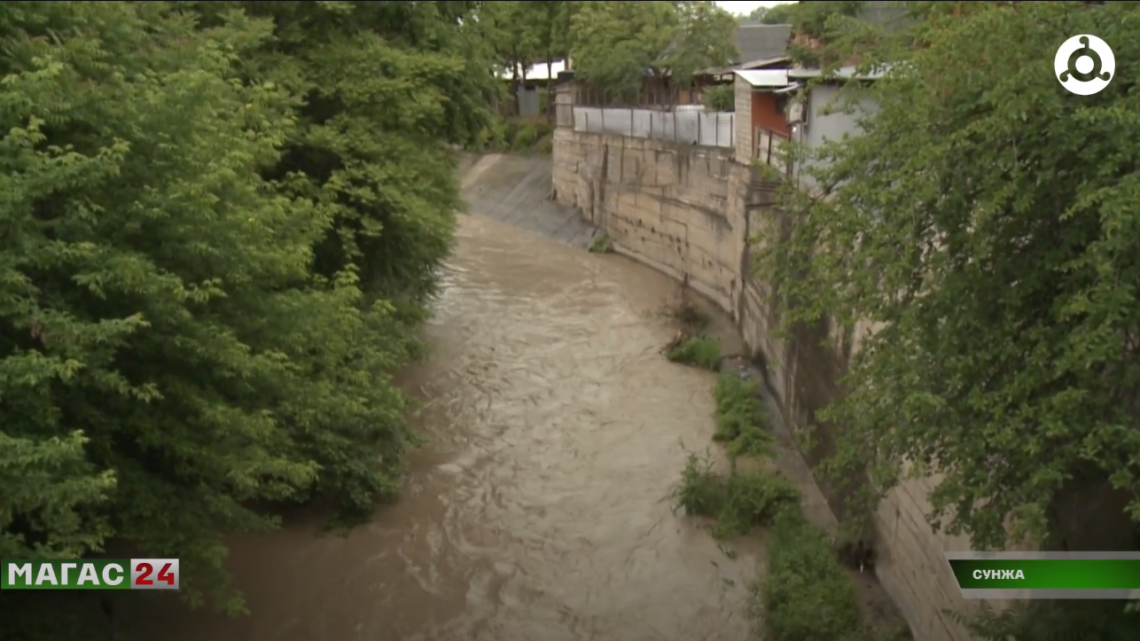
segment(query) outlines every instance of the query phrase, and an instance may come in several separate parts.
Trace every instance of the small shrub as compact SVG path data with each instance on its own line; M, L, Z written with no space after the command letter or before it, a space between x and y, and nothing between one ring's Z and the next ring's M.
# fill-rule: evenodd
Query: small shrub
M675 489L673 495L676 506L684 509L687 515L713 517L718 516L727 494L728 486L724 477L718 475L713 471L711 462L707 453L702 458L691 452L681 475L681 480Z
M768 416L760 396L759 381L752 379L746 379L733 372L721 372L714 390L716 428L712 440L726 443L726 453L735 472L738 457L767 457L775 454L774 437L766 431Z
M505 132L502 121L497 121L483 128L477 138L472 145L473 151L480 153L490 150L498 150L503 149Z
M789 480L760 471L741 474L721 475L714 471L707 454L703 458L691 453L673 495L677 507L683 507L687 515L713 517L717 521L712 533L717 537L750 532L753 527L769 524L781 510L798 503L800 498L798 490Z
M723 372L719 378L713 392L716 408L716 431L713 438L718 441L730 441L755 428L761 428L767 425L767 414L759 394L759 382L754 379L746 379L733 372Z
M731 85L720 85L704 90L702 98L703 103L707 112L733 112L735 108L735 88Z
M510 149L516 151L529 151L534 149L547 137L551 137L549 144L552 151L552 142L553 126L545 117L524 118L514 117L503 121L503 140L507 142Z
M527 122L535 128L536 135L536 139L541 139L548 136L552 136L554 129L553 123L545 117L537 117L528 120Z
M713 338L705 336L694 336L688 338L668 351L667 357L670 361L694 366L715 371L719 366L721 359L721 352L719 343Z
M793 483L785 478L771 475L761 469L743 474L732 473L726 481L727 488L717 516L717 523L713 532L715 536L723 536L748 533L753 527L769 525L781 511L798 505L800 500L799 490Z
M538 135L536 127L531 123L527 122L518 127L515 133L512 145L512 149L517 150L525 150L532 147Z
M612 241L608 235L604 233L601 233L594 237L588 249L589 252L594 253L608 253L613 252Z
M774 519L773 536L769 543L768 573L760 585L753 584L754 599L751 614L760 621L767 632L766 637L772 641L861 641L865 634L854 584L838 561L823 532L805 520L798 510L782 510Z

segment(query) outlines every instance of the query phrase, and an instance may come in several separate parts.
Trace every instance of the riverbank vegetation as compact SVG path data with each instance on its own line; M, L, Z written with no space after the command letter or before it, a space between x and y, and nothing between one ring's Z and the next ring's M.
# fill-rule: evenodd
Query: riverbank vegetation
M769 430L768 416L760 394L760 381L754 377L746 378L733 371L722 371L714 388L714 400L716 404L714 441L725 443L731 461L735 461L737 456L768 457L774 453L772 447L773 439Z
M764 629L764 638L773 641L798 641L802 639L826 639L838 641L871 641L863 629L863 622L854 585L836 559L835 552L823 532L805 520L796 509L784 509L775 516L768 542L767 573L751 586L753 597L751 615Z
M766 412L759 395L759 382L752 378L746 378L734 371L722 371L713 392L715 405L713 441L723 443L729 466L726 474L716 471L710 457L690 453L674 496L677 505L691 515L716 518L714 531L720 535L747 533L753 526L769 524L778 511L790 503L797 504L799 499L798 489L789 481L774 475L761 467L741 472L737 460L744 458L763 463L775 456L775 437L769 429Z
M714 535L746 534L755 526L769 525L778 513L789 506L799 504L799 491L793 483L770 472L762 466L741 470L737 461L743 458L762 463L775 455L774 438L767 425L755 381L744 378L735 372L727 371L721 373L714 391L716 430L712 440L726 444L725 453L729 464L727 472L716 471L710 455L701 456L690 452L674 495L675 504L689 515L714 518Z
M273 505L318 500L330 507L332 524L350 525L370 516L375 502L397 495L405 451L418 441L405 419L406 397L390 382L394 372L419 352L415 331L437 286L435 269L450 249L458 192L448 144L466 144L490 122L486 99L493 86L487 49L466 3L10 2L0 5L0 67L6 83L1 105L4 206L0 212L0 557L70 557L98 553L112 540L141 556L182 558L182 596L235 613L244 607L223 568L225 534L276 528ZM5 640L72 639L68 613L31 599L17 608L7 592L0 597L5 612Z
M1138 8L1130 3L914 3L911 26L881 31L856 21L835 19L827 27L828 60L841 61L858 52L865 67L885 72L883 79L846 88L852 98L874 101L879 109L861 114L863 134L811 150L797 150L827 198L786 188L780 205L794 224L769 238L759 269L780 286L778 314L787 329L828 319L848 340L858 324L876 329L862 340L842 383L846 394L818 418L835 427L836 454L820 466L856 512L870 512L887 492L912 477L936 477L928 520L937 531L968 536L977 550L1032 545L1050 549L1135 549L1136 522L1140 520L1140 411L1136 403L1140 366L1140 210L1136 205L1135 139L1140 132L1140 98L1133 89L1140 59L1129 54L1139 35ZM1066 37L1094 33L1117 51L1113 81L1095 96L1076 96L1059 85L1048 62ZM1103 604L1035 602L1012 612L999 638L1033 641L1056 638L1090 638L1084 611L1107 612ZM1113 634L1128 634L1136 624L1120 603L1110 605ZM1132 525L1084 527L1131 519Z
M669 361L712 371L718 371L725 357L719 340L710 334L711 318L701 307L688 298L689 292L686 285L682 285L680 296L681 300L675 307L670 306L664 314L679 326L678 332L665 348L664 353Z
M598 232L592 240L588 248L588 252L593 253L604 254L613 252L613 242L609 235L604 232Z
M668 349L666 355L670 361L713 371L718 370L722 357L720 345L715 338L703 334L683 337L679 342Z
M535 153L548 154L552 152L553 138L553 127L548 119L544 117L527 118L515 117L496 117L480 132L473 149L479 152L496 152Z
M758 527L767 528L768 561L765 574L750 585L751 597L749 611L760 637L777 641L797 641L801 639L835 639L841 641L901 641L910 637L905 625L877 626L864 619L854 582L840 560L840 549L821 528L807 520L801 511L801 494L797 485L774 470L775 437L767 421L757 380L731 371L724 371L714 390L716 429L713 439L726 444L727 471L717 470L710 454L690 453L673 495L675 505L688 515L711 518L713 537L746 535Z

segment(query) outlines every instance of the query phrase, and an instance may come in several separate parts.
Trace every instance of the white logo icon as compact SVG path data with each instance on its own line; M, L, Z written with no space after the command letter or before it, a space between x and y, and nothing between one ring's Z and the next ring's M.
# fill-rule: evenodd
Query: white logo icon
M1111 82L1115 69L1115 59L1111 47L1103 40L1094 35L1083 34L1069 38L1057 50L1054 63L1055 72L1059 81L1066 90L1077 95L1088 96L1100 92Z

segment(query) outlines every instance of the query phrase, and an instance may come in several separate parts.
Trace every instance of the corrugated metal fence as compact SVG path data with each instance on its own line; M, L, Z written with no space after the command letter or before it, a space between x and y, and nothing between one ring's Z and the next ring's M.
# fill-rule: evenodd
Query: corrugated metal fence
M695 111L669 112L639 109L573 107L574 131L584 133L600 133L653 139L704 146L730 148L734 147L734 113L703 113Z

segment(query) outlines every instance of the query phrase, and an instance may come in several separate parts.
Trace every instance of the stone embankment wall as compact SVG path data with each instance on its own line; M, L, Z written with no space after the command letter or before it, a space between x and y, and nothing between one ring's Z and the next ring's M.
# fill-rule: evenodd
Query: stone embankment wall
M836 381L852 348L825 349L818 344L830 328L804 329L785 343L775 338L766 295L768 284L751 270L750 240L762 217L773 215L753 186L751 169L732 160L734 150L679 145L648 139L577 132L562 126L554 134L553 189L558 202L579 208L583 216L610 236L617 251L684 281L733 315L746 342L765 358L769 384L787 426L811 424L815 412L833 399L838 391ZM944 551L968 549L968 541L936 535L925 522L932 480L909 482L891 493L874 516L878 539L877 575L912 627L916 639L924 641L968 641L970 637L943 614L943 609L966 607L943 556ZM823 450L805 454L813 464L827 450L824 442Z

